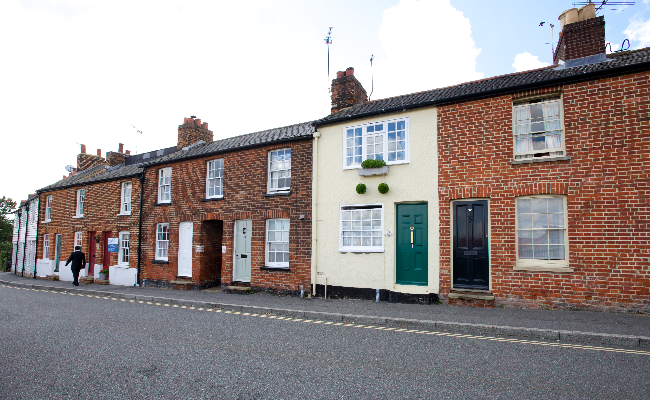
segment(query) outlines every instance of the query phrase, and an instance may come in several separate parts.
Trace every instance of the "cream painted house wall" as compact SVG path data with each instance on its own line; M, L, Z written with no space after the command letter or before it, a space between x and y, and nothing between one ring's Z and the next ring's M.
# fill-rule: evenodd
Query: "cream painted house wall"
M413 111L394 113L332 125L319 127L314 148L314 196L313 203L315 215L313 250L312 277L316 284L324 284L345 287L383 289L404 293L416 294L439 293L439 227L437 137L437 114L435 106ZM408 164L390 165L388 175L360 177L357 169L343 170L344 129L349 126L380 121L408 116L410 159ZM400 203L413 203L418 202L428 203L428 286L405 286L396 284L395 254L396 250L396 205ZM381 203L384 207L384 253L344 253L339 251L340 229L340 206ZM380 194L376 187L382 182L388 183L390 189L387 194ZM355 189L358 183L367 184L366 194L357 194Z

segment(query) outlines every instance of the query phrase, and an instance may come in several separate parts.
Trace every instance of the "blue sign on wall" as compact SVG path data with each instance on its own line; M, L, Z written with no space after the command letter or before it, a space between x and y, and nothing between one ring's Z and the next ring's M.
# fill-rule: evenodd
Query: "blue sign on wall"
M119 244L119 239L117 238L108 238L108 252L118 252Z

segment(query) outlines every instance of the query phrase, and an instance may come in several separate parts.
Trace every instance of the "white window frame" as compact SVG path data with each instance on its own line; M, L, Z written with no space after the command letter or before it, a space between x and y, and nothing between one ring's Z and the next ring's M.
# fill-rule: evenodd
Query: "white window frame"
M158 199L158 204L167 203L171 203L171 186L172 168L170 167L159 169Z
M267 188L267 193L285 193L290 191L291 171L291 148L284 148L280 149L275 149L268 152L268 160L267 167L268 171ZM282 179L289 179L289 186L285 186L273 188L273 174L282 172L283 171L288 172L288 176L283 177ZM283 168L274 168L273 153L283 152L284 157L283 164ZM289 155L288 161L286 157L287 151ZM288 169L287 167L287 163L288 162Z
M120 211L119 215L131 215L131 209L132 187L132 182L123 182L122 185L121 192Z
M43 222L51 222L52 212L53 195L48 195L47 198L46 202L45 219Z
M266 222L265 251L265 266L276 268L289 268L289 260L280 262L274 261L270 261L271 253L276 253L274 257L279 253L286 253L287 257L290 255L290 251L289 247L290 241L290 219L268 219ZM281 245L286 246L286 251L282 251L280 252L271 250L272 245ZM282 229L277 229L277 223L279 222L283 224ZM273 222L274 228L271 232L270 230L271 222ZM282 235L282 237L279 241L277 237L278 233ZM284 225L286 222L287 228L285 232ZM273 233L273 240L271 240L271 233ZM286 232L286 242L284 239L284 235Z
M361 168L361 162L369 158L369 154L373 155L372 159L376 158L376 147L371 154L368 149L369 143L369 138L374 138L381 135L382 137L383 148L381 152L383 160L389 165L407 164L410 163L409 117L398 118L371 122L343 127L342 133L343 145L342 162L343 170L356 169ZM404 140L390 140L391 143L395 141L397 147L398 142L403 142L404 149L398 149L405 152L405 160L389 160L389 124L395 123L395 132L401 132L403 129L397 129L402 121L403 122ZM348 156L348 130L353 132L352 155ZM358 143L354 142L358 136L361 129L361 146L360 155L354 150L359 147ZM374 129L382 124L382 130L376 131ZM348 165L348 157L353 157L352 163ZM390 150L391 153L399 151L397 148L394 150ZM367 132L371 127L374 132Z
M157 223L156 238L156 249L155 260L168 261L169 245L169 223ZM163 243L167 245L163 249Z
M211 160L207 162L206 179L206 199L217 198L223 198L224 165L224 159L224 158ZM210 188L214 189L214 193L210 196ZM213 173L211 177L211 172Z
M567 195L531 195L529 196L520 196L515 198L515 242L516 264L515 269L528 270L545 269L549 270L557 269L561 271L569 269L569 252ZM563 214L563 228L551 227L537 229L540 230L564 230L563 240L564 250L564 260L537 259L533 258L520 258L520 244L519 231L524 230L520 221L519 200L534 199L548 199L550 198L558 198L562 199ZM550 215L553 213L531 213L532 216L537 215ZM534 230L534 225L531 225L531 228L526 227L525 230Z
M130 253L129 249L130 239L130 231L123 231L118 234L119 241L118 264L121 265L129 265L129 261ZM126 256L126 262L124 259Z
M50 234L44 234L43 239L43 260L49 260L50 246Z
M81 230L77 232L75 232L75 241L74 247L75 249L78 245L83 251L83 247L82 238L83 238Z
M77 190L76 195L76 213L75 217L78 218L84 217L84 213L85 193L85 188L82 188Z
M384 203L377 203L375 204L365 204L343 205L340 206L339 215L339 252L361 252L365 253L370 252L384 252L385 245L384 234ZM366 210L380 210L381 215L380 224L381 225L374 230L380 232L380 235L372 236L371 241L375 238L381 238L381 246L344 245L344 232L352 232L356 231L363 232L363 220L360 220L361 224L361 230L355 229L351 221L346 216L344 219L344 212L349 211L363 211ZM344 223L349 221L351 222L350 227L346 225L344 228ZM363 239L363 235L361 235L361 242ZM373 220L371 215L371 225Z
M553 95L519 100L514 102L512 108L513 155L513 159L518 160L539 160L549 158L566 157L563 101L562 93ZM534 129L530 120L530 106L534 104L541 104L543 108L544 118L543 116L544 131L526 132ZM537 137L545 137L545 145L553 141L553 135L548 135L545 133L553 131L560 131L560 147L547 148L543 149L533 150L532 138ZM523 138L525 135L531 135L530 150L518 151L517 137ZM559 119L547 119L546 116L550 107L546 107L554 102L558 102ZM524 111L527 106L529 119L521 119L517 117L518 110ZM553 130L551 126L555 120L559 122L559 128ZM518 127L522 127L521 131L518 135ZM537 122L542 124L542 121Z

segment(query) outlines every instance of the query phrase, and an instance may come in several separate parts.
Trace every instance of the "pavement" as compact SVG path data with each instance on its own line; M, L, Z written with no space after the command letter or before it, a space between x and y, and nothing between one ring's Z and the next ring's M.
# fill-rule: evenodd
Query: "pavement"
M223 293L215 289L186 291L147 287L132 287L112 285L85 284L75 287L71 282L49 281L24 277L7 272L0 272L0 284L19 287L50 290L172 304L263 314L271 314L316 320L343 321L369 325L387 325L459 334L508 337L519 339L535 339L598 346L650 349L650 316L645 314L504 308L474 308L461 306L408 304L354 300L290 297L265 293L245 294Z

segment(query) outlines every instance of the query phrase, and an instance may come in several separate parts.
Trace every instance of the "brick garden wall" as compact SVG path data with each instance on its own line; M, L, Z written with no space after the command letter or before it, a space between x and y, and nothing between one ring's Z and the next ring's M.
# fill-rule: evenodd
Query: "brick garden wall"
M39 227L37 249L38 259L42 259L43 253L43 240L44 234L50 234L50 260L55 260L56 234L62 234L61 258L64 262L74 250L74 232L82 231L83 250L88 263L90 232L95 231L102 239L97 245L96 256L96 264L101 264L103 256L103 232L111 232L111 237L116 238L121 231L130 231L129 256L129 268L137 268L137 251L139 227L138 223L140 204L140 184L138 178L129 178L122 180L106 182L40 193L39 219L40 223ZM122 182L132 182L131 215L116 215L120 212L121 190ZM85 188L84 218L73 218L76 211L76 193L79 188ZM44 224L46 203L48 195L53 195L51 222ZM118 261L118 253L110 253L110 265L116 265Z
M441 297L446 302L450 287L450 224L451 218L450 201L467 198L489 198L491 233L491 282L496 305L529 307L580 308L603 310L650 310L650 78L647 72L489 98L439 107L438 118L441 272ZM558 194L567 196L568 218L568 256L572 273L515 271L515 197L533 194ZM513 165L512 99L544 93L563 93L566 153L572 160Z
M178 234L180 222L193 221L193 246L204 246L204 253L193 251L191 283L195 287L206 287L218 284L227 285L233 281L233 252L235 221L241 219L252 219L251 259L251 286L256 290L270 290L278 292L298 292L302 286L309 291L311 272L311 209L312 145L309 139L172 163L149 168L146 173L143 230L143 268L141 277L154 284L164 286L172 281L182 279L178 277ZM265 243L266 221L270 218L290 218L290 254L289 271L269 271L259 269L265 265ZM268 151L281 148L291 148L291 196L263 197L267 192L267 173ZM224 170L223 199L202 202L206 197L206 173L208 160L224 158ZM155 263L156 228L158 223L169 223L170 229L168 263ZM157 205L158 181L158 170L166 167L172 167L171 205ZM300 214L306 214L306 220L299 221ZM221 253L221 245L226 246L226 253ZM214 240L221 234L221 243Z

